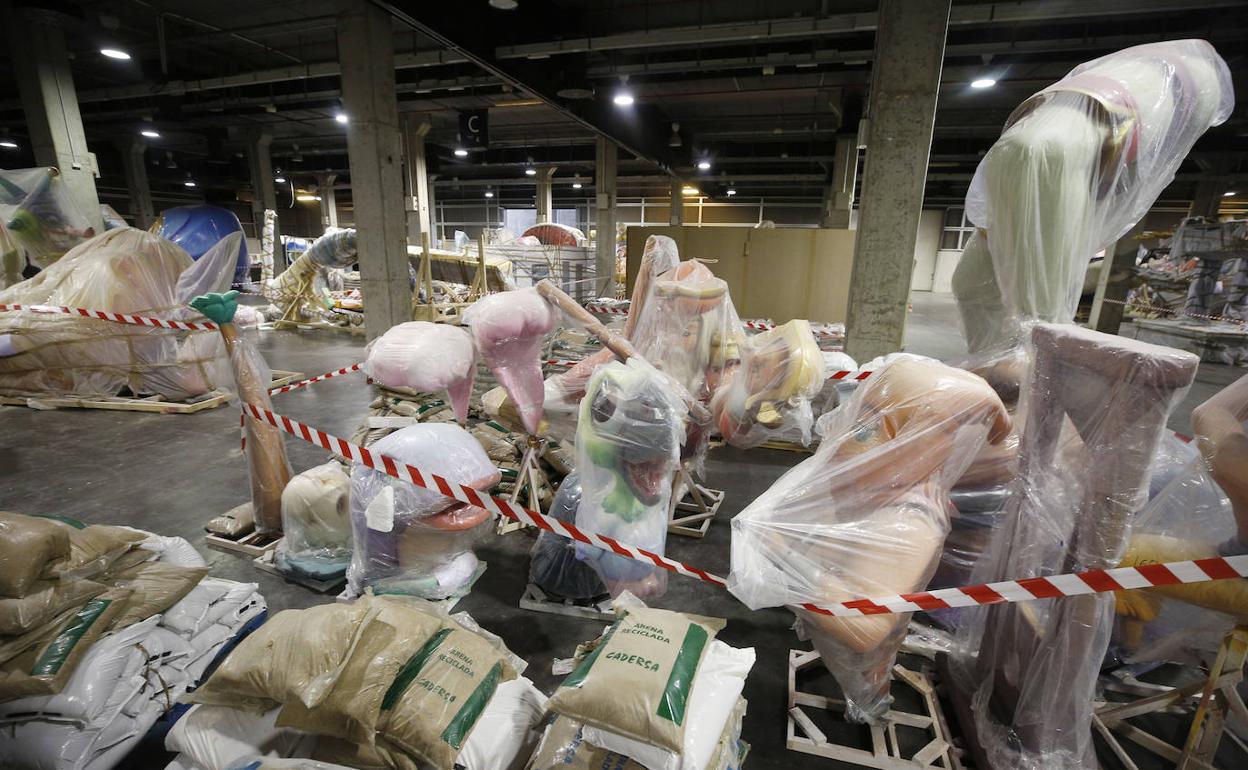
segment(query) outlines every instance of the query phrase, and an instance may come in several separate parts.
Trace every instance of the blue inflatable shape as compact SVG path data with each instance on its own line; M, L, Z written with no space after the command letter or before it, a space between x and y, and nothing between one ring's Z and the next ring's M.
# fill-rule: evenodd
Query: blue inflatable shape
M170 208L161 213L163 221L158 234L182 247L193 259L197 260L224 237L234 232L243 231L236 215L224 208L203 204ZM245 238L240 243L238 259L233 280L235 284L243 283L249 280L250 261Z

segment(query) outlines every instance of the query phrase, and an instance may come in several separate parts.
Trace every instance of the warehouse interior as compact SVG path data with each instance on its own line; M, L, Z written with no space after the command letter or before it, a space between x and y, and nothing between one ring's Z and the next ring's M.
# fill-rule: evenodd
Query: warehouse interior
M719 770L786 768L1129 770L1248 767L1248 112L1248 2L1229 0L775 0L480 0L434 5L414 0L119 0L0 0L0 769Z

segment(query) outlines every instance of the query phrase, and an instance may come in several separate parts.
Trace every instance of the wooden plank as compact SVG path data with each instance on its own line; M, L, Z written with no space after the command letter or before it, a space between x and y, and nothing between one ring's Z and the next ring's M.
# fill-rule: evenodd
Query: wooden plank
M226 390L218 389L186 401L167 401L158 395L143 397L59 395L14 391L0 392L0 404L42 409L76 408L168 414L191 414L221 406L228 402L230 395ZM274 370L272 387L280 387L302 378L302 373Z
M209 534L205 536L205 544L215 549L238 554L254 559L276 548L281 536L262 535L253 531L235 538L231 538L219 535Z

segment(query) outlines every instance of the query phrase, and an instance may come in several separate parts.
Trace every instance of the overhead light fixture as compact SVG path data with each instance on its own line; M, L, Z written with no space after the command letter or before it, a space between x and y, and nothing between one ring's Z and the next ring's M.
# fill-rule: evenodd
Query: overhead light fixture
M667 145L674 148L682 146L682 140L679 131L679 123L673 122L671 125L672 132Z
M977 79L971 82L970 87L976 89L983 89L990 88L996 85L997 81L991 78L980 78L982 79Z
M508 11L515 10L518 6L518 0L488 0L488 5L495 9Z
M529 167L524 170L525 176L536 176L537 172L535 168Z
M737 191L733 188L729 188L726 192L727 197L728 196L735 196Z
M166 161L164 167L171 170L176 170L178 166L173 157L172 151L166 151Z
M347 124L349 119L346 113L338 110L334 117L336 121L340 124Z
M275 177L274 182L278 184L285 184L287 180L283 177L279 175L279 176Z
M320 199L318 196L311 194L300 194L296 196L296 200L300 202L314 202Z
M484 194L485 199L486 198L492 198L494 197L494 193L490 190L486 190Z
M130 60L131 56L129 53L123 50L111 48L103 48L99 50L103 56L117 60Z
M8 149L18 149L19 145L11 140L5 139L0 141L0 147Z
M1223 197L1234 197L1237 193L1234 191L1227 191L1223 193ZM0 146L8 146L1 143L0 143Z
M573 182L571 186L574 189L582 189L584 185L580 182Z
M454 155L457 157L467 157L469 153L467 149L463 148L454 148Z
M703 159L697 163L697 169L704 171L711 169L711 164L709 160Z
M623 107L627 107L633 105L635 101L634 97L631 92L626 89L622 88L617 91L613 97L613 102L616 106Z
M687 185L682 187L682 194L691 196L700 194L700 191L695 187Z
M187 177L183 184L184 186L189 188L193 188L197 186L196 182L194 181L190 172L187 172Z
M148 138L159 138L160 136L159 132L151 129L144 129L140 131L141 135Z

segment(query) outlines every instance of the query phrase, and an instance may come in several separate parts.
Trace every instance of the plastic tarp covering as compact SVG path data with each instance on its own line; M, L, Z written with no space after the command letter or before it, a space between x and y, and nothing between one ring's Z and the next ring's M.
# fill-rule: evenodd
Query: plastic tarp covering
M673 478L679 466L687 407L669 377L642 361L633 358L626 363L612 362L595 371L581 404L576 445L576 467L582 485L582 498L576 514L576 526L660 554L664 554ZM667 571L585 545L577 545L579 556L592 564L614 597L627 590L640 598L661 596L666 588Z
M96 234L88 219L79 211L58 171L52 167L14 170L0 170L0 220L30 261L42 268L46 268L71 249Z
M712 406L719 432L730 445L743 448L755 447L773 438L795 434L803 444L809 444L814 420L812 401L823 389L825 377L824 357L807 321L794 320L747 339L739 346L741 363L714 394Z
M367 345L367 355L363 368L365 374L387 388L424 393L447 392L458 420L461 424L465 422L476 371L473 341L469 332L456 326L420 321L411 321L394 326Z
M230 289L235 269L237 252L243 239L242 231L226 235L209 249L179 276L175 289L175 297L180 304L188 306L192 299L203 294L214 293L224 293Z
M0 289L6 288L23 280L22 273L25 261L20 247L5 226L2 218L0 218Z
M463 314L463 322L470 327L477 350L517 407L524 426L529 434L536 434L543 414L544 384L542 377L541 349L544 339L557 325L560 315L533 287L488 295L470 306Z
M577 556L576 541L542 530L532 550L529 574L530 581L546 592L562 598L577 600L593 599L605 595L608 590L596 572ZM560 521L575 524L576 516L582 497L582 490L579 477L574 470L562 482L547 515Z
M254 522L257 533L280 534L282 530L282 495L293 474L286 451L284 433L272 425L248 415L245 421L245 445ZM246 335L240 334L230 348L230 363L237 394L257 406L272 411L272 403L268 390L273 378L267 362L256 346Z
M350 267L358 261L358 250L356 232L354 228L329 231L316 239L308 249L306 253L309 259L321 267L342 269Z
M278 568L320 579L340 576L350 563L352 535L349 507L350 477L337 460L307 470L291 478L281 495L282 537L274 557Z
M23 312L0 314L0 388L11 392L114 396L125 386L136 394L158 394L177 401L204 393L230 379L222 345L215 331L187 332L60 314ZM165 239L137 229L121 228L106 232L70 250L61 260L32 278L0 291L0 303L80 307L126 314L170 318L183 309L176 290L180 278L193 263L183 250Z
M820 604L922 590L934 572L949 526L948 491L987 440L1000 441L1009 433L1010 421L999 398L981 378L929 359L898 354L866 380L846 403L820 420L821 443L815 454L789 471L734 519L729 590L752 609L807 603ZM796 610L803 629L846 694L849 718L862 722L879 718L888 709L891 668L909 619L908 612L849 619Z
M1072 321L1090 258L1127 232L1146 213L1201 134L1230 116L1234 99L1229 70L1212 46L1201 40L1178 40L1131 47L1080 65L1063 78L1024 101L1009 118L1003 134L980 163L966 196L967 219L986 231L986 242L964 253L953 280L971 350L1019 338L1018 322L1029 319L1053 322Z
M585 234L577 228L557 223L539 223L527 229L521 234L520 238L535 237L540 245L555 245L578 246L588 242ZM455 243L459 243L457 230Z
M354 538L352 562L348 571L349 589L358 595L370 588L376 593L402 593L429 599L443 599L466 590L484 567L470 550L480 526L491 518L487 510L461 503L356 463L352 467L350 504ZM381 439L371 446L371 450L482 491L492 488L502 477L474 437L453 423L411 425Z
M229 234L242 231L242 227L236 215L228 209L211 205L197 204L171 208L163 211L153 227L153 231L181 246L196 261ZM233 283L241 283L247 281L250 262L245 241L240 241L237 248Z
M1032 362L1018 405L1024 424L1019 451L1019 471L1001 527L975 567L973 583L1116 567L1125 555L1137 513L1146 501L1151 461L1160 442L1168 416L1194 377L1198 360L1192 354L1066 325L1037 324L1031 328L1026 349ZM1114 606L1114 594L1095 593L1020 604L968 608L958 636L954 686L969 691L979 742L994 765L1041 770L1096 767L1091 731L1096 680L1109 642Z

